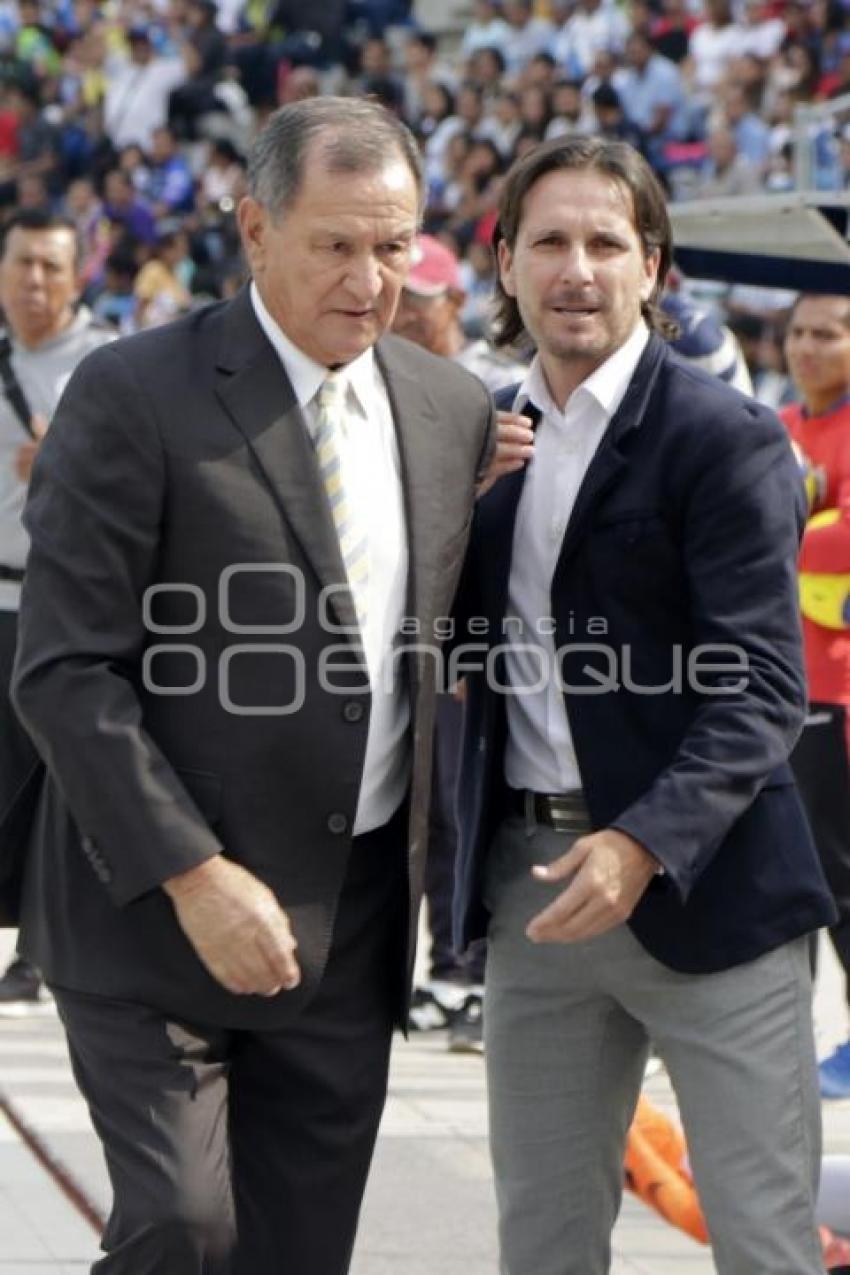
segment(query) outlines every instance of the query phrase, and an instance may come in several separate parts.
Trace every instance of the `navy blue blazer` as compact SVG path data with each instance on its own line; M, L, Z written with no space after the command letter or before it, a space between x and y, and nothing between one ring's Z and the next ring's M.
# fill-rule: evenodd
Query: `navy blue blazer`
M806 510L799 475L783 426L770 411L685 363L652 333L624 398L586 474L564 536L552 583L551 604L571 735L593 828L615 827L635 838L661 860L667 875L654 878L628 923L653 957L682 972L709 972L747 961L797 935L834 922L836 915L787 760L804 720L806 702L795 564ZM460 843L455 919L459 947L487 933L488 916L480 892L487 847L506 808L503 760L506 725L505 696L487 683L505 681L501 655L514 524L524 472L503 479L478 503L456 611L455 658L480 667L467 677L467 709L459 791ZM507 408L516 392L508 390L496 402Z

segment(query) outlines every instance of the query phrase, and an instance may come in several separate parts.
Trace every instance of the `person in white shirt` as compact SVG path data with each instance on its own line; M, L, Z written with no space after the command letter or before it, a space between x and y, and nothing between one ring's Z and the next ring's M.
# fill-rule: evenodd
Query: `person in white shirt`
M504 0L503 11L509 27L509 36L503 50L509 73L512 77L518 75L536 54L549 50L555 31L554 25L547 19L535 16L533 0Z
M590 74L597 54L603 50L616 54L622 54L629 31L629 23L617 5L599 0L580 0L577 10L566 21L554 38L552 51L558 63L572 75L583 78Z
M475 0L473 7L473 18L466 26L460 47L460 56L462 60L468 59L473 53L482 48L495 48L504 54L511 36L511 27L501 15L501 5L495 0Z
M706 0L705 8L707 17L691 34L689 42L689 57L693 64L693 91L704 105L710 105L713 92L721 80L731 60L741 54L744 31L742 27L734 21L729 0Z
M104 103L104 126L106 132L116 151L134 143L149 151L155 130L168 123L168 105L171 92L186 80L186 71L183 59L177 56L163 57L155 53L148 30L143 27L131 27L128 32L129 58L119 57L110 58L106 66L107 87Z
M795 460L776 416L670 351L671 324L657 308L673 249L664 192L645 160L622 141L574 138L545 143L516 163L506 176L498 211L497 341L533 343L536 354L525 378L495 401L535 425L533 456L524 473L507 478L479 501L456 611L455 668L466 675L466 719L457 807L461 826L455 916L459 946L487 937L484 1013L485 1057L503 1275L605 1275L623 1184L623 1150L652 1040L667 1067L677 1094L719 1275L814 1275L824 1269L814 1216L820 1119L806 935L836 915L787 762L806 710L794 572L805 509ZM694 678L694 654L711 658L712 673Z
M744 0L743 15L739 36L738 55L752 54L764 64L776 55L786 35L786 25L780 16L771 16L771 7L762 0Z

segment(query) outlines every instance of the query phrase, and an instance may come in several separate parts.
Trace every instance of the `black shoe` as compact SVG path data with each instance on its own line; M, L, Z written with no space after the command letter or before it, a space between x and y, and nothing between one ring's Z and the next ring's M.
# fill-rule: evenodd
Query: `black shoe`
M54 1006L52 998L44 986L39 972L33 965L19 957L15 957L0 980L0 1017L18 1017L41 1012L51 1012Z
M483 1053L483 1001L481 995L474 993L467 997L463 1007L450 1021L448 1044L449 1051L456 1053Z

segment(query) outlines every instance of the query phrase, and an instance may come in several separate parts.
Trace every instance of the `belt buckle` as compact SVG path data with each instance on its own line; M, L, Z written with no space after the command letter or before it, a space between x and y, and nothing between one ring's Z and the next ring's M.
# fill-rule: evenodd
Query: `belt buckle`
M548 821L552 829L559 833L571 831L571 822L569 812L564 809L557 801L557 799L548 798L546 802Z
M553 830L559 833L578 833L584 828L584 820L581 811L575 808L575 802L571 795L562 796L558 794L551 794L544 798L548 823Z
M535 827L545 826L558 833L567 833L577 831L576 822L580 820L577 812L569 808L568 804L556 794L537 793L530 790L523 790L523 812L527 835L533 836Z

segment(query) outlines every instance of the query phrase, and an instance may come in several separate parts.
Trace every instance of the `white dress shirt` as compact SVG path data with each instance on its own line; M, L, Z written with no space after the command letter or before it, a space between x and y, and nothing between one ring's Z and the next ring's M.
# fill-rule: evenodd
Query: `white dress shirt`
M508 734L505 756L505 779L512 788L559 794L582 788L563 698L555 673L555 640L552 621L551 586L564 535L580 486L611 419L621 402L650 334L642 319L624 344L574 390L562 412L552 400L538 355L534 360L516 398L513 410L520 411L530 402L543 413L535 433L534 455L528 466L515 524L505 637L507 674L511 689L506 698ZM578 631L567 638L576 642L600 640Z
M353 832L358 835L385 824L401 803L409 782L410 760L408 729L410 716L409 697L399 669L393 667L395 639L402 622L406 598L408 554L399 453L388 396L371 348L339 371L347 382L346 405L349 410L340 447L340 465L346 496L355 517L367 538L369 559L365 630L362 637L371 690L371 713L363 774ZM315 429L317 414L316 395L329 370L297 349L273 320L252 282L250 294L257 319L280 359L311 433Z

